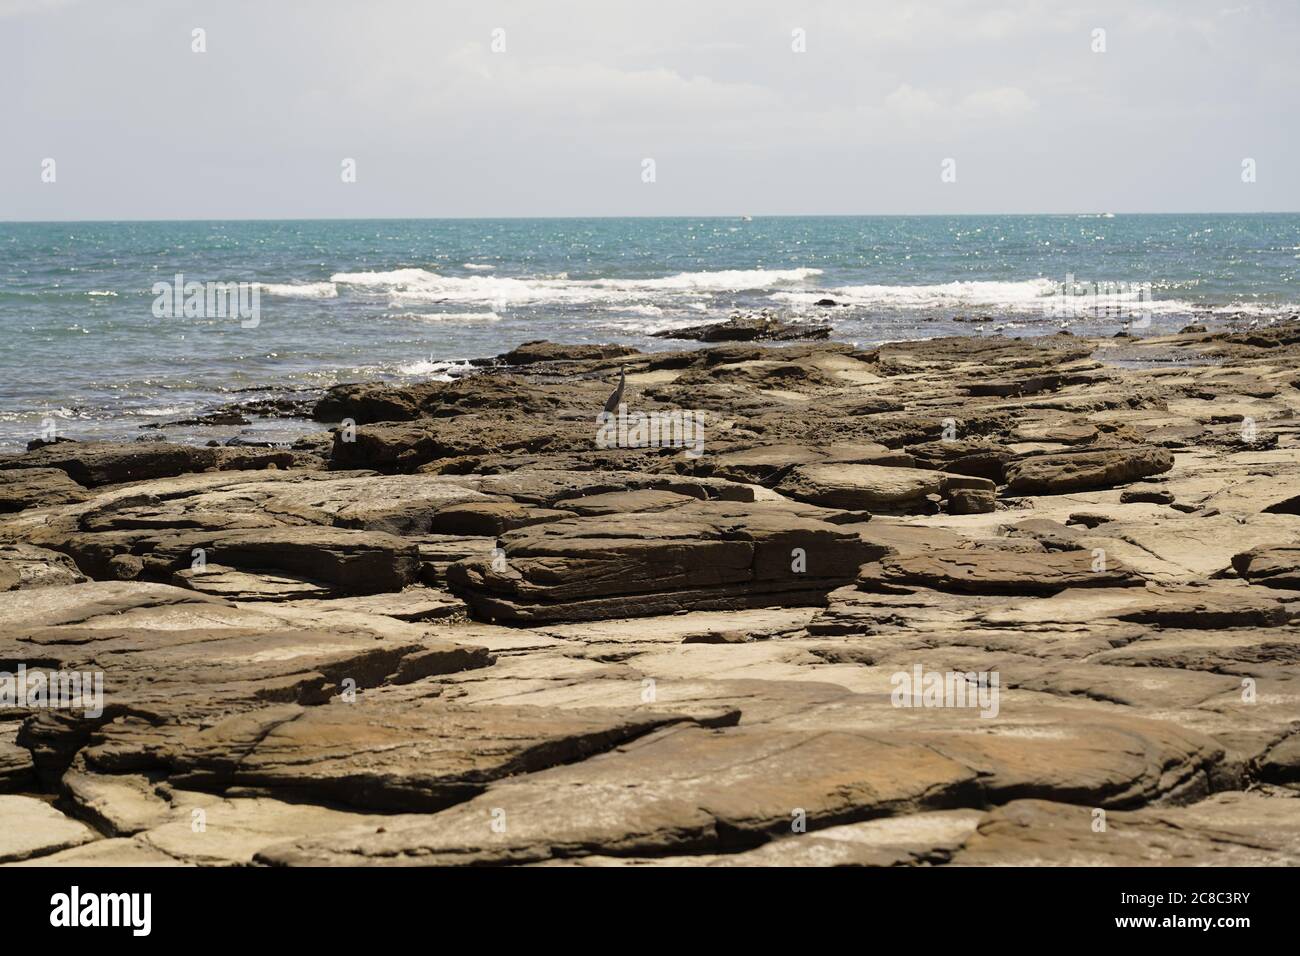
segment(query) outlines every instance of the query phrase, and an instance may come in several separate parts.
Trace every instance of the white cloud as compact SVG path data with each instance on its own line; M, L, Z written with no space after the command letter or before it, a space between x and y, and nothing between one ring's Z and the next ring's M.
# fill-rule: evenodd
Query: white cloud
M959 106L961 112L973 118L994 118L1008 120L1022 117L1035 111L1038 105L1036 101L1020 88L1011 86L1006 86L973 92L963 97Z
M51 12L55 11L77 1L78 0L0 0L0 18Z
M942 107L935 95L904 83L885 97L885 105L888 110L906 122L927 121L939 113Z
M1242 155L1272 156L1274 175L1249 194L1278 209L1300 206L1300 179L1287 173L1300 136L1297 125L1277 120L1300 110L1300 69L1293 54L1300 31L1300 3L1251 0L1100 0L1085 6L1027 0L892 0L888 3L790 3L786 0L660 0L652 13L606 0L566 0L562 17L550 5L489 0L371 0L362 17L354 0L312 0L309 18L301 6L253 0L139 0L116 4L53 0L0 0L0 70L24 96L5 133L28 153L59 156L60 189L41 189L17 152L0 150L0 211L19 218L214 215L529 212L650 210L692 212L726 204L762 212L771 196L788 196L787 211L923 210L960 200L985 209L1074 207L1084 183L1118 210L1132 182L1163 193L1139 197L1143 208L1229 208L1246 194L1234 170ZM1141 154L1107 166L1090 154L1071 177L1060 170L1074 139L1151 143ZM159 116L228 124L190 150ZM932 164L945 155L963 158L961 190L939 190ZM360 156L363 180L355 191L333 190L341 156ZM643 188L636 163L646 155L661 160L658 188ZM1012 151L1025 157L1014 176L980 162ZM209 53L194 57L188 45L193 21L209 29ZM508 53L490 53L491 30L508 31ZM1107 28L1109 52L1090 52L1094 27ZM807 53L791 51L793 27L807 29ZM1222 148L1228 160L1194 147L1207 141Z
M914 129L925 125L948 126L961 121L1014 121L1027 117L1037 109L1038 103L1020 87L1004 86L972 91L958 98L946 90L925 90L903 83L884 98L884 108L906 127Z

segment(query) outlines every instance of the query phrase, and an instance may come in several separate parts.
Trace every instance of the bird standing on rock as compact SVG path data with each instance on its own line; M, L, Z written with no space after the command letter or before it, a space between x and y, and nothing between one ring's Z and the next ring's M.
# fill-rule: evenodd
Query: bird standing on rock
M612 414L616 412L619 406L622 402L626 382L625 371L625 367L620 367L620 378L617 386L604 405L604 412Z

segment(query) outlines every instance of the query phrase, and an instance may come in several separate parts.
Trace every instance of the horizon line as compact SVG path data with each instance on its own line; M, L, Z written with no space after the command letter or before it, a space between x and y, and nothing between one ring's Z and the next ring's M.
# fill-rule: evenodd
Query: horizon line
M588 215L469 215L447 216L341 216L240 217L56 219L0 219L0 225L29 225L126 224L234 222L258 223L279 222L336 222L515 221L555 220L566 221L609 219L667 220L714 219L727 221L769 219L975 218L1000 217L1014 218L1061 217L1117 218L1123 216L1275 216L1300 215L1300 210L1212 211L1116 212L1106 211L918 213L823 213L626 215L610 214Z

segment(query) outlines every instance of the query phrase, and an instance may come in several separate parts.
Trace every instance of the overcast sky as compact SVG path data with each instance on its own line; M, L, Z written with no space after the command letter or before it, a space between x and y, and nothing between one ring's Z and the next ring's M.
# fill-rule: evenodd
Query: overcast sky
M1300 2L1251 0L1074 3L742 0L205 0L0 0L0 219L81 219L1236 211L1300 211ZM1257 182L1242 183L1244 158L1256 160ZM356 183L341 182L342 162L356 161ZM940 181L946 158L955 159L956 183ZM206 31L206 53L192 52L194 29ZM55 183L41 182L45 159L55 159ZM793 51L795 29L806 31L806 53ZM492 52L493 30L504 30L504 52ZM643 182L644 159L654 159L655 182ZM1105 30L1105 53L1093 52L1097 28Z

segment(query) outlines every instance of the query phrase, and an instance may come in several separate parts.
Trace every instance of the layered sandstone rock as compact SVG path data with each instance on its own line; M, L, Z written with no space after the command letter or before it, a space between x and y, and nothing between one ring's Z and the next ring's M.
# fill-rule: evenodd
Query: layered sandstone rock
M860 565L887 550L825 520L829 516L814 509L760 503L690 502L668 510L634 514L594 515L540 524L502 534L500 555L458 562L448 570L449 585L486 619L524 622L589 619L671 613L685 609L717 609L821 602L826 592L850 579Z
M453 382L338 385L315 408L321 421L353 423L310 438L297 450L61 441L0 461L0 674L100 674L103 700L11 703L0 711L0 859L6 865L1267 865L1300 863L1300 571L1299 337L1287 328L1126 340L953 338L878 346L740 343L643 355L627 347L526 343ZM594 419L621 379L629 410L703 410L703 456L677 447L596 447Z

